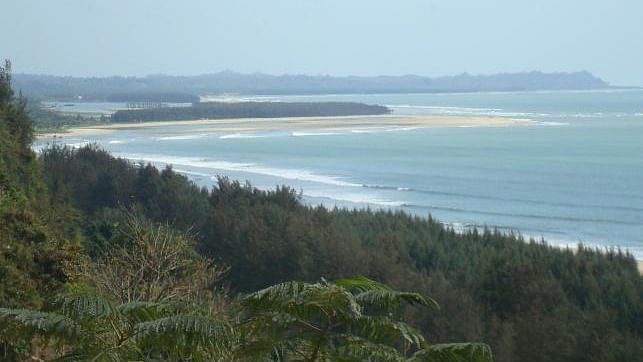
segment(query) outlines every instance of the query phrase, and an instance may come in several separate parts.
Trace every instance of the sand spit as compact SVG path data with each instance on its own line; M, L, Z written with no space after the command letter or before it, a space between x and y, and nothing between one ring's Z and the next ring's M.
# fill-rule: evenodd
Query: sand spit
M534 125L533 121L528 120L493 117L474 117L419 115L402 116L396 115L382 115L378 116L351 116L329 117L303 117L212 119L114 124L85 127L69 128L63 132L38 134L37 139L42 140L63 137L86 136L107 134L119 130L126 130L180 126L206 126L198 129L191 128L185 132L236 132L268 130L300 130L304 129L331 130L373 130L397 127L494 127Z

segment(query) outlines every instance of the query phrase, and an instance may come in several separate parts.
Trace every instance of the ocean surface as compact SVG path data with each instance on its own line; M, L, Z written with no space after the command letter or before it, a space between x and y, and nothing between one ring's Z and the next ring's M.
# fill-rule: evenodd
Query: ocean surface
M247 181L264 190L284 183L302 191L305 202L330 206L382 208L405 211L423 216L430 215L459 230L475 227L488 227L536 238L544 237L550 244L574 246L581 242L591 246L624 248L643 260L643 90L602 90L598 91L487 93L477 94L411 94L244 97L264 101L355 101L389 106L397 114L419 114L508 117L534 120L533 127L392 128L378 131L356 129L343 131L284 130L243 133L205 133L197 131L204 126L182 126L122 131L83 139L66 138L59 142L76 146L94 141L117 156L149 162L161 166L169 164L201 185L212 186L218 174Z

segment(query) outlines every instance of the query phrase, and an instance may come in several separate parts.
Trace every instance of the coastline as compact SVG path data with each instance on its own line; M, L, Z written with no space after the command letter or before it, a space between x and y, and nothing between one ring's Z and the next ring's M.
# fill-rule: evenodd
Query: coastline
M393 127L486 127L526 126L535 124L532 120L495 117L436 116L430 115L376 115L370 116L292 117L276 118L240 118L150 122L132 123L124 123L70 128L60 132L44 133L36 135L37 140L42 140L73 136L77 137L108 134L118 130L126 130L182 126L204 126L204 128L194 129L178 132L243 132L277 130L351 130L355 129L366 130L374 130Z
M109 134L121 130L130 130L185 126L203 126L201 127L192 127L186 130L180 128L172 131L176 133L243 132L280 130L334 131L371 130L398 128L465 127L520 127L537 125L538 123L528 119L521 119L497 117L457 116L427 115L370 115L367 116L294 117L272 118L243 118L209 119L177 121L144 122L140 123L123 123L77 127L73 127L60 132L36 134L36 140L43 141L57 138L74 137L86 137ZM636 259L637 266L639 273L643 276L643 259Z

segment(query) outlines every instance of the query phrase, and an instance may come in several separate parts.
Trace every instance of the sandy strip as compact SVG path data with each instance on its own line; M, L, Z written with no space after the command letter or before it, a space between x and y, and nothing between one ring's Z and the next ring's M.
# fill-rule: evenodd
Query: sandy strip
M114 130L103 128L104 126L94 126L92 127L85 127L69 128L64 131L55 133L42 133L36 134L36 140L40 141L58 138L79 136L77 137L87 136L91 136L107 134L114 132Z
M106 134L119 130L125 130L179 126L207 126L203 128L176 131L181 132L237 132L267 130L299 130L303 129L334 130L372 130L395 127L470 127L493 126L516 126L533 125L532 121L519 119L483 117L443 116L411 115L407 116L393 115L377 115L375 116L304 117L268 118L247 118L173 121L115 124L84 127L70 128L64 132L39 134L36 139L41 140L60 137L101 135Z

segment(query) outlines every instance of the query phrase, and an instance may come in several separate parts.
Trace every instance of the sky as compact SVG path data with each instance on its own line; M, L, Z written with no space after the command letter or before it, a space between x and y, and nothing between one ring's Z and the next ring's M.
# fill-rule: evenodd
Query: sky
M81 76L133 75L140 76L152 74L194 75L228 70L246 73L356 75L393 75L414 74L428 76L530 71L563 72L586 70L614 85L643 85L643 0L372 0L194 0L172 1L148 0L5 0L0 27L0 57L12 60L15 72Z

